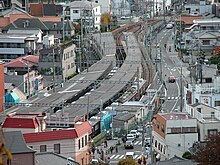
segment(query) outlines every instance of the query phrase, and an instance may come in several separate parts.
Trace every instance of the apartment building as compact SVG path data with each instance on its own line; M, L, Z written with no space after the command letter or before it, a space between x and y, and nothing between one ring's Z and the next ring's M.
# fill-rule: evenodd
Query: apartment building
M43 77L39 74L37 69L38 67L38 62L39 58L38 56L28 55L30 56L26 56L18 58L10 62L5 64L4 69L5 82L8 83L13 82L17 88L18 87L26 96L27 97L29 97L37 93L37 91L41 90L43 89L43 85L42 81Z
M36 43L38 39L36 36L28 34L0 34L0 60L7 62L26 55L30 55L35 53L36 47Z
M55 78L59 77L60 76L63 81L67 80L67 78L76 72L76 67L75 63L76 57L75 51L76 45L71 42L60 45L55 48L49 47L51 48L45 48L40 50L39 53L39 65L38 69L41 74L48 77L48 80L52 78L49 77L53 77L53 74L55 74ZM55 73L53 72L54 70L55 72Z
M186 110L189 115L197 119L197 123L198 127L199 138L198 140L202 142L206 140L205 139L212 135L215 135L219 133L220 131L220 110L202 103L196 103L192 105L187 105Z
M155 117L152 124L153 125L153 129L152 136L153 134L152 144L153 150L157 153L156 158L162 160L169 159L175 156L175 155L181 157L184 152L188 150L188 148L192 146L194 142L198 141L197 123L196 119L191 117L186 113L158 113Z
M81 18L83 23L85 28L86 28L87 32L90 31L94 30L94 28L98 30L100 30L101 12L101 8L100 4L91 2L84 0L82 1L74 1L68 4L68 10L65 15L70 18L71 21L76 22L80 22ZM69 13L69 17L68 15Z

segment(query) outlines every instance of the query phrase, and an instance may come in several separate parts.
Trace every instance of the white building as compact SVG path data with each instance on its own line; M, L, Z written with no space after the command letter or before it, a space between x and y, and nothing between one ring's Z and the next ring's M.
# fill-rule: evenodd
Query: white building
M201 103L196 103L192 105L187 105L186 109L187 113L196 118L199 132L199 141L204 141L207 137L211 135L216 135L219 131L220 133L220 111L215 108L209 106Z
M97 3L100 4L101 8L101 14L103 14L107 12L110 12L111 0L92 0L93 3Z
M89 31L94 30L95 27L98 31L100 29L101 11L101 5L97 3L93 3L85 0L81 1L75 1L68 4L70 17L70 20L74 22L80 22L81 18L82 19L84 26L88 28Z
M153 138L152 145L153 149L157 154L156 158L162 160L169 159L173 157L174 157L174 155L181 157L182 157L183 153L187 151L189 147L192 147L193 143L197 141L198 141L197 125L197 121L196 119L191 117L186 113L158 113L153 121Z
M194 15L202 15L206 13L212 13L212 5L208 4L210 5L206 4L206 1L201 1L199 2L201 3L197 4L188 3L184 5L185 10L189 13L187 14Z

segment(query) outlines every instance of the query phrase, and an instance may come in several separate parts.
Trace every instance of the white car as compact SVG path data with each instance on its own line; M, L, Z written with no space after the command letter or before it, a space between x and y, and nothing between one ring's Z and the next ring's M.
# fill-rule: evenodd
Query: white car
M169 23L168 25L167 23L166 29L172 29L173 28L173 24Z
M138 136L138 131L136 130L131 130L130 133L131 135L132 133L135 137L136 139Z
M127 134L127 141L131 141L134 142L135 140L135 135L133 134Z

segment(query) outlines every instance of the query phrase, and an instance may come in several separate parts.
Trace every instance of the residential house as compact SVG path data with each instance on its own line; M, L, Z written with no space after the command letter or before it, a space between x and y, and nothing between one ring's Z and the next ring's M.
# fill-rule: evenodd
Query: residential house
M59 21L59 23L55 18L55 21L50 20L41 21L41 19L37 18L18 18L12 23L2 29L3 33L7 33L7 31L11 28L21 28L25 30L32 29L39 29L43 32L43 36L48 35L54 35L57 40L58 40L57 42L59 43L59 40L63 37L63 27L64 27L64 29L70 35L74 34L74 30L75 30L73 26L69 25L70 21L66 21L64 26L63 25L63 22Z
M100 4L87 1L88 0L83 0L81 1L74 1L68 4L68 6L69 12L66 12L65 15L68 16L67 14L69 13L70 15L70 20L74 22L80 22L81 18L86 31L89 32L93 31L95 27L95 29L100 30L101 12L101 8Z
M113 117L112 127L114 131L114 133L123 133L127 134L125 133L129 132L130 129L134 128L136 124L135 123L135 116L134 114L126 113L120 113Z
M50 3L31 3L30 6L30 14L33 16L43 17L46 16L59 16L57 15L61 16L62 14L62 6L58 4Z
M43 32L39 29L33 28L34 29L30 29L32 28L24 30L23 28L10 28L7 32L7 34L30 34L36 37L37 37L37 39L36 43L38 44L42 43L43 38L42 36Z
M32 34L0 34L0 59L5 61L8 62L15 59L26 55L30 55L35 53L36 49L36 43L38 39L37 37Z
M62 165L68 164L66 165L80 165L79 163L75 161L71 158L69 157L65 157L62 155L56 153L50 152L43 152L35 154L35 156L36 164L34 165L53 165L57 164Z
M195 84L188 84L188 88L185 88L184 91L185 95L184 96L186 102L184 103L191 105L195 104L196 103L202 103L212 107L214 107L218 109L220 108L220 78L219 76L209 76L206 81L203 81L203 83ZM209 72L210 74L211 75L211 72Z
M53 152L59 154L60 154L66 157L70 157L81 164L81 165L88 164L89 162L89 155L88 151L89 139L89 135L91 131L92 128L89 122L77 122L76 124L75 122L75 127L71 129L59 130L50 131L35 133L30 133L24 134L24 136L26 143L39 153L40 152Z
M110 13L111 9L110 10L111 4L111 0L90 0L91 2L100 4L101 8L101 14L108 13Z
M35 94L39 91L43 89L43 85L42 81L43 77L42 76L38 74L37 67L38 69L38 63L39 57L37 56L30 56L21 57L16 59L15 60L5 64L4 68L5 76L5 82L7 83L14 82L15 86L19 88L27 97L29 97Z
M6 141L5 146L13 156L11 160L10 160L5 156L7 155L3 155L3 164L19 165L23 164L24 165L26 164L31 165L35 165L35 151L26 145L26 144L23 137L21 132L19 131L13 131L11 132L4 132L4 136L5 140ZM2 131L0 134L1 138L2 136Z
M67 43L55 48L45 48L40 50L39 55L39 69L38 67L39 72L43 75L52 77L54 73L53 74L53 70L55 70L55 78L60 75L61 76L63 81L67 80L69 76L73 75L76 71L76 67L75 63L76 57L75 50L74 52L76 45L71 42Z
M15 113L13 114L9 114L5 119L2 125L2 128L4 128L4 131L7 132L14 131L18 131L18 130L22 132L22 134L27 133L32 133L44 131L46 128L46 126L45 119L41 116L36 115L32 114L22 114L20 115Z
M6 105L7 103L11 104L9 103L18 103L24 101L26 98L25 94L18 89L13 83L4 83L5 95L5 101ZM11 105L8 105L8 107L9 106ZM7 105L5 106L7 107Z
M188 150L188 148L192 146L194 142L198 141L197 123L197 119L193 118L186 113L160 113L156 114L152 124L153 128L152 136L153 134L152 145L153 149L157 154L156 158L162 160L169 159L176 155L177 156L182 157L183 153Z
M136 122L140 122L145 119L147 115L149 112L147 107L145 107L145 104L141 102L131 101L127 102L124 102L126 103L120 105L120 106L115 107L115 110L117 114L127 112L131 114L135 115L135 120Z
M3 110L4 105L3 107L4 100L4 97L5 93L4 88L2 88L4 85L4 64L1 60L0 62L0 87L1 85L0 92L0 112L4 111Z
M219 117L220 111L215 108L202 103L196 103L192 105L187 105L186 112L187 110L188 114L197 119L198 126L199 132L199 141L203 142L203 141L207 140L205 139L211 135L217 135L220 131L220 115Z
M185 4L184 5L184 9L182 10L188 11L186 12L190 15L196 15L194 16L202 15L206 13L212 13L212 5L210 4L206 4L206 1L199 1L199 3L191 3L196 1L189 1Z

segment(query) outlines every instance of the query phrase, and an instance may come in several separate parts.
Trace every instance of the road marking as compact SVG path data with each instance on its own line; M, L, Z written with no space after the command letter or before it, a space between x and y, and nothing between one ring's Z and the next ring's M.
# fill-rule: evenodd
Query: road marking
M123 155L122 155L118 158L121 159L125 156Z
M118 155L113 159L116 159L121 156L119 155Z
M174 98L175 97L170 98L173 100Z
M142 145L142 142L140 142L139 145Z
M170 100L170 97L168 97L168 100Z
M179 97L174 98L177 100L178 98Z
M136 145L140 142L138 141L137 141L133 144Z
M135 159L140 155L135 155L134 158Z
M109 158L112 159L113 159L115 155L113 155Z

